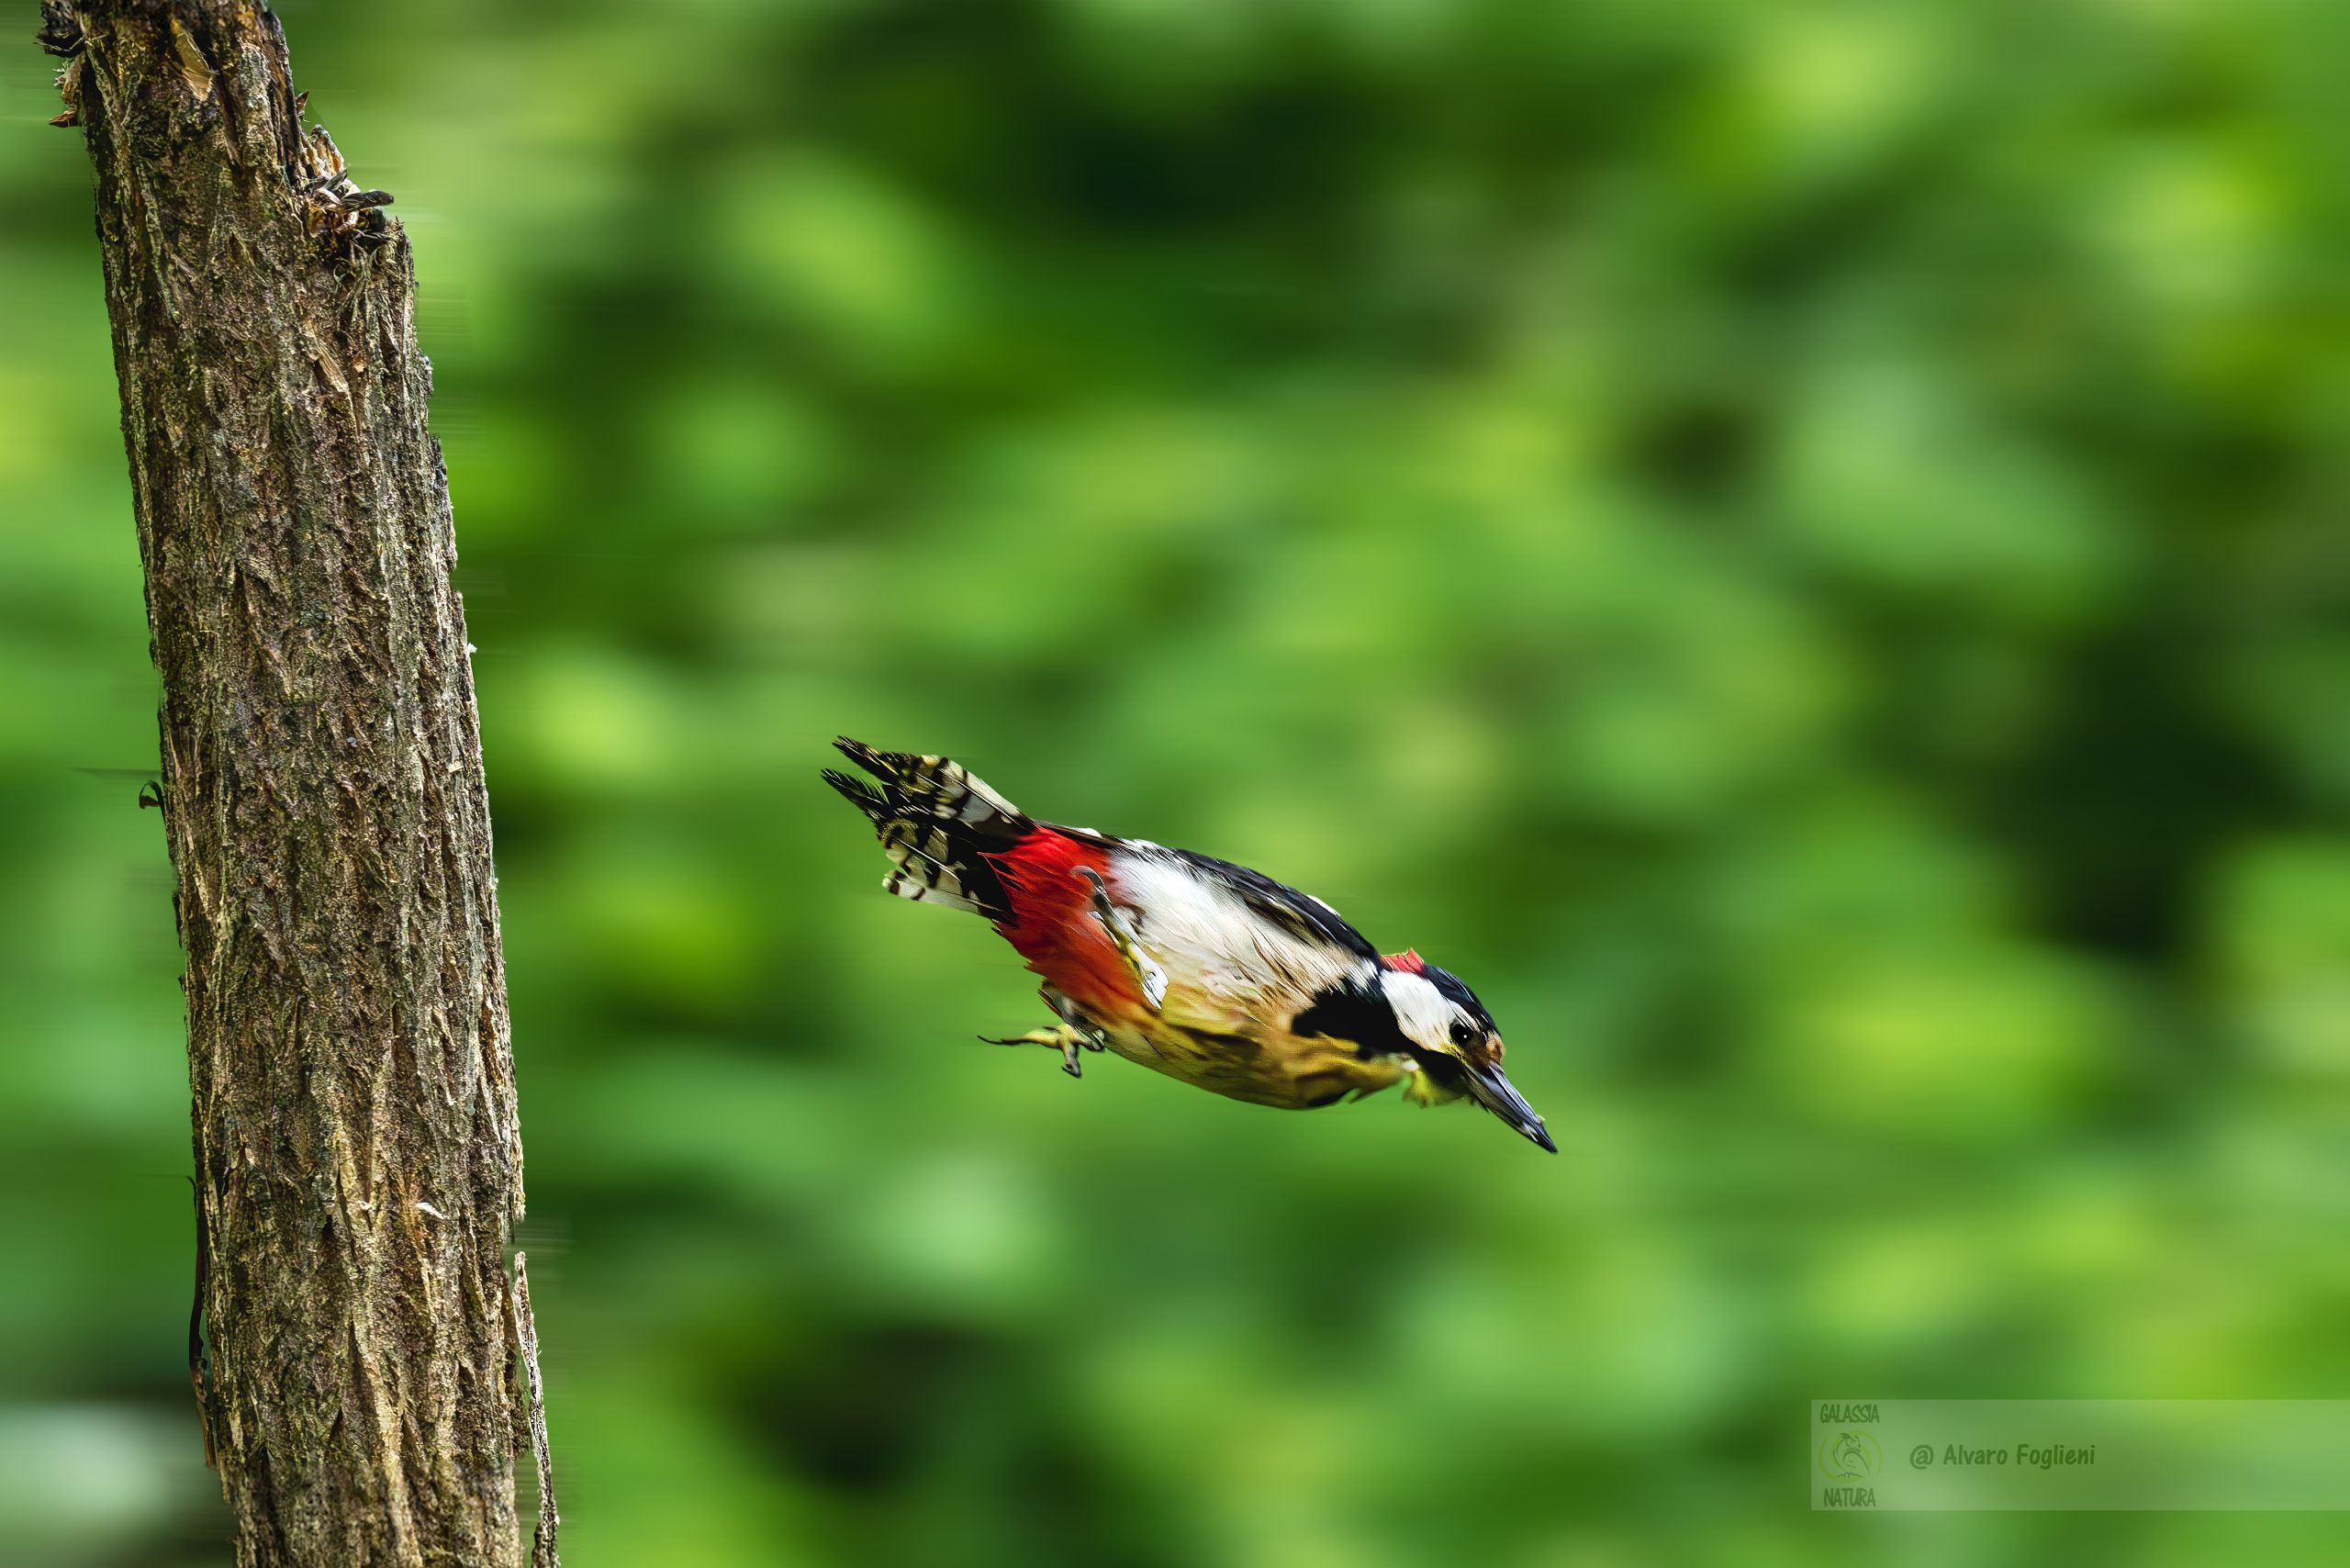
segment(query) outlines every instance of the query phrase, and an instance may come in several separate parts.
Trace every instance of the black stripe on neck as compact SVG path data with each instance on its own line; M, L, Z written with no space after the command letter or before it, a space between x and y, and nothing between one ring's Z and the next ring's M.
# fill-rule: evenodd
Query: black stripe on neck
M1300 1036L1316 1036L1353 1043L1359 1055L1368 1058L1408 1054L1415 1048L1398 1026L1393 1008L1375 984L1370 989L1348 981L1315 993L1311 1004L1290 1020L1290 1032Z

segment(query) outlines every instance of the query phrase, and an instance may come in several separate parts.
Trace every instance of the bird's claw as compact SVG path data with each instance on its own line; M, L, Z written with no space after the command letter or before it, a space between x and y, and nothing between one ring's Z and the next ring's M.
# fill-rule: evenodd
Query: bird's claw
M982 1042L1005 1046L1035 1045L1059 1049L1063 1058L1062 1070L1073 1078L1081 1078L1082 1072L1078 1052L1082 1048L1099 1051L1106 1048L1099 1039L1074 1025L1066 1024L1056 1027L1033 1029L1021 1035L1007 1037L978 1036Z
M1155 1012L1162 1011L1168 983L1166 973L1142 946L1136 932L1110 899L1102 878L1090 868L1079 867L1076 873L1092 884L1090 898L1093 913L1135 980L1147 1005Z

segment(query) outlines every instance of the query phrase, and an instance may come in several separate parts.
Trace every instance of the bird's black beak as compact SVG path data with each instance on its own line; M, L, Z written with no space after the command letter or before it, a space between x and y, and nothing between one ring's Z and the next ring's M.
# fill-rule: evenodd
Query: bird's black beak
M1557 1153L1557 1148L1541 1118L1512 1085L1497 1064L1466 1062L1466 1082L1471 1097L1502 1121L1547 1152Z

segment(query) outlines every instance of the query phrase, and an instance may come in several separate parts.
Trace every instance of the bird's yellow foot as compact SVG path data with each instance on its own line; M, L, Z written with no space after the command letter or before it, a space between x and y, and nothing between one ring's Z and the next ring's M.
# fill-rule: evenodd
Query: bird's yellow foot
M1065 1024L1055 1027L1033 1029L1018 1036L1007 1037L978 1036L985 1043L1011 1046L1037 1045L1058 1049L1063 1056L1063 1070L1073 1078L1083 1076L1079 1056L1080 1048L1102 1052L1106 1047L1095 1034L1073 1025Z
M1091 883L1091 902L1095 916L1135 980L1147 1003L1155 1013L1161 1010L1168 984L1164 970L1145 952L1132 925L1109 898L1103 879L1090 868L1079 867L1075 873Z

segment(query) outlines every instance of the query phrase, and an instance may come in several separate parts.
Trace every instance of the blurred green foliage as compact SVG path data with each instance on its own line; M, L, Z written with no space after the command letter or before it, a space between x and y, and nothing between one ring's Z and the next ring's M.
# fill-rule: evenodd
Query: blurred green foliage
M2292 3L1480 5L1433 0L968 0L282 6L311 105L415 237L489 756L567 1560L575 1565L1119 1563L1270 1568L2340 1561L2325 1516L1823 1518L1806 1511L1804 1401L1814 1396L2306 1396L2350 1394L2350 722L2344 6ZM12 1043L0 1113L0 1551L27 1564L223 1563L181 1364L191 1249L177 969L161 833L131 802L154 754L153 690L82 155L26 39L1 51L0 1002ZM1071 1084L1049 1058L972 1043L1040 1020L1027 979L983 925L884 899L877 850L815 776L834 732L958 756L1035 811L1230 856L1317 890L1391 948L1412 943L1480 989L1565 1152L1548 1160L1483 1117L1376 1103L1298 1116L1222 1102L1110 1061Z

